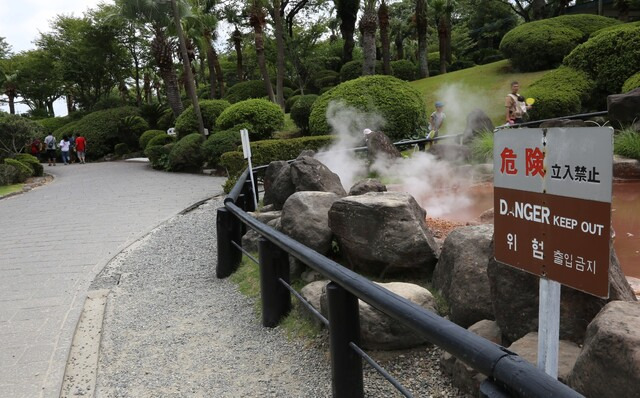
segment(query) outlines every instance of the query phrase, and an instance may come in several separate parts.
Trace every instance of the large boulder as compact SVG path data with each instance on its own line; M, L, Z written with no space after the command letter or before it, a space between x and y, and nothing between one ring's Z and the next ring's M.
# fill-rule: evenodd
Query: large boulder
M607 109L609 118L625 124L633 122L640 118L640 88L637 88L627 93L610 95L607 98Z
M282 168L289 163L286 161L271 161L267 167L263 180L263 185L265 193L264 195L263 202L266 205L273 203L273 199L272 196L273 192L271 188L274 181L276 177Z
M560 340L558 347L558 379L562 382L566 383L569 375L573 368L580 352L580 347L572 341ZM531 332L511 344L508 348L535 366L537 364L538 332Z
M351 196L356 195L360 195L364 194L368 192L387 192L387 187L383 183L376 179L367 178L359 181L354 184L350 189L348 195Z
M355 196L349 196L334 202L329 212L329 226L338 240L341 250L353 267L370 273L381 274L407 269L422 270L431 273L437 261L437 245L426 223L426 211L420 207L413 197L407 193L393 192L378 192Z
M381 132L372 132L366 135L366 141L369 161L372 162L379 158L393 159L402 157L400 153L388 136Z
M342 197L347 195L341 183L340 178L321 162L311 157L303 156L291 163L291 180L295 187L296 192L305 191L311 191L332 192Z
M626 158L618 155L614 155L613 162L613 174L614 178L627 179L634 179L632 180L640 179L640 161L635 159Z
M494 319L489 280L487 274L487 266L493 254L491 250L492 246L493 226L489 224L464 227L453 230L446 238L433 274L432 284L435 289L439 290L449 305L451 320L463 327L467 327L483 319Z
M514 341L533 331L537 331L538 325L538 310L539 278L535 276L509 266L499 263L492 258L489 263L487 270L491 289L491 296L495 318L507 340ZM612 249L610 259L609 274L610 296L608 300L598 298L576 290L563 286L561 290L561 306L560 339L573 341L579 344L582 342L587 326L607 302L615 300L630 301L636 300L635 296L621 270L617 257Z
M329 281L325 280L319 280L306 284L300 291L300 295L314 308L320 312L321 307L321 299L323 294L325 294L325 287ZM306 317L312 320L312 322L320 326L324 326L324 323L303 305L298 306L298 307L301 314Z
M426 339L418 335L412 330L359 299L359 307L361 338L361 346L366 349L381 350L407 349L428 343ZM394 293L416 304L429 311L437 313L435 300L429 290L414 284L400 282L378 283L377 284ZM328 309L325 288L321 298L321 313L328 318Z
M607 304L589 325L583 348L578 357L574 368L569 376L568 383L571 387L588 397L610 398L627 397L637 397L640 392L640 302L623 302L617 301Z
M332 234L328 224L328 212L334 202L340 198L335 193L329 192L304 191L295 193L288 198L283 207L281 221L281 228L282 232L310 248L324 255L328 254L331 248Z
M488 116L483 110L479 109L475 109L468 114L463 139L463 143L467 144L477 135L484 131L494 131L494 126L491 120Z
M261 236L257 232L250 228L248 228L246 232L242 237L242 247L246 250L250 252L256 252L259 250L258 245L259 240ZM274 219L278 219L281 215L281 211L271 211L267 212L248 212L248 214L252 216L261 222L267 224Z
M272 205L277 210L281 210L287 198L295 192L296 192L296 188L291 178L291 166L285 162L284 164L274 165L274 169L271 173L275 173L269 185L269 189L265 188L265 192L263 202L266 205Z

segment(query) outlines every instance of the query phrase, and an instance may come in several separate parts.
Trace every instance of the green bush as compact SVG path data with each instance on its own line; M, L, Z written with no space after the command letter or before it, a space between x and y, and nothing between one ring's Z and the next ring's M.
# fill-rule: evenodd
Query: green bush
M42 140L45 134L42 126L36 122L21 116L8 114L0 113L0 160L6 156L12 156L20 152L26 143L31 143L34 138Z
M504 59L504 58L500 50L492 48L482 48L472 53L471 57L477 65L482 65L498 61Z
M536 101L532 108L528 113L531 120L539 120L580 113L585 102L589 100L595 86L586 73L567 67L561 67L546 74L539 80L533 83L526 92L526 96L534 98Z
M614 153L625 157L640 160L640 133L637 132L630 128L622 131L614 136Z
M490 162L493 158L493 149L494 137L492 131L484 131L477 135L471 142L471 148L472 156L475 161L483 163L486 162Z
M299 93L298 95L294 95L288 98L285 102L285 110L288 114L289 113L291 108L293 105L301 96Z
M392 61L391 64L392 75L397 78L403 80L407 81L411 81L415 80L417 68L415 64L408 60L399 60L395 61Z
M415 131L427 124L426 108L421 94L408 83L391 76L374 75L363 77L343 83L320 96L313 105L309 122L311 135L323 135L331 132L326 113L330 102L340 102L347 106L351 106L363 112L374 112L384 118L386 123L383 129L393 141L412 136Z
M15 159L23 163L28 165L33 171L33 176L39 177L44 175L44 169L38 158L30 154L22 153L16 155Z
M239 128L233 128L231 129L217 132L209 137L202 145L202 150L204 158L208 165L208 167L217 167L219 164L221 155L226 152L233 151L241 144L241 140L239 130Z
M228 89L224 97L224 99L232 104L254 98L262 98L268 95L265 84L262 80L248 80L250 81L239 82Z
M637 72L640 64L640 26L622 26L618 27L599 34L574 49L564 60L564 64L587 73L595 81L598 95L617 93L621 92L624 82Z
M226 168L229 177L237 177L248 165L248 164L241 151L231 151L223 153L220 159L220 166Z
M150 139L145 148L146 150L146 147L155 146L162 146L168 144L173 143L176 141L175 137L169 135L165 133L166 134L158 135Z
M121 143L125 143L129 148L137 149L139 144L139 139L143 132L149 129L149 125L145 119L140 116L127 116L122 118L118 124L118 132Z
M199 102L201 113L203 120L204 128L208 129L210 133L213 133L216 120L223 111L231 105L227 100L203 100ZM198 132L198 125L192 105L191 105L176 119L175 126L176 132L178 139L180 139L187 135Z
M629 92L637 88L640 88L640 72L637 72L626 80L622 88L622 92L625 93Z
M327 135L323 136L303 137L289 139L269 140L251 142L252 162L254 166L262 165L266 165L275 160L289 160L294 159L304 150L308 149L316 151L327 146L333 142L334 136ZM241 146L237 150L242 151Z
M114 152L116 156L121 157L129 153L130 153L130 149L128 145L125 143L117 143L114 148Z
M247 123L251 125L249 131L251 140L259 140L269 138L273 132L283 128L284 124L284 114L279 106L267 100L261 99L251 99L234 104L223 111L218 118L216 122L217 129L224 130L243 123Z
M313 85L316 90L319 90L326 87L332 87L340 83L340 75L338 72L331 70L321 70L315 73L314 73L312 77Z
M293 96L294 91L292 88L288 87L284 86L286 87L283 87L283 96L285 99L285 100Z
M14 181L20 183L26 181L26 179L32 176L34 172L32 168L31 168L26 164L15 159L10 158L6 158L4 161L5 164L12 166L16 169L16 177Z
M162 135L167 135L164 131L160 130L146 130L140 137L139 142L139 146L142 150L146 149L147 145L151 139L157 136Z
M344 82L355 79L362 76L362 70L363 64L361 60L353 60L348 62L347 62L341 67L340 72L340 81Z
M67 116L63 117L53 117L44 119L36 120L44 129L47 134L55 132L58 129L73 121L70 117Z
M168 109L163 113L164 114L158 118L157 125L158 129L162 130L166 132L169 128L174 127L175 121L176 119L173 113L170 109Z
M17 181L18 175L17 177L18 172L16 168L9 164L0 164L0 186L6 185L10 185Z
M165 145L148 145L144 152L145 156L148 156L152 168L159 170L166 170L168 166L168 160L169 154L175 143L170 143Z
M627 23L621 24L616 24L602 28L594 32L590 35L590 39L596 36L604 33L608 33L615 30L621 30L634 29L640 27L640 21L636 21L634 22Z
M311 109L313 104L319 96L311 94L302 96L297 100L291 109L290 116L296 125L301 129L303 134L307 134L309 131L309 117L311 113Z
M201 146L204 138L200 133L194 133L186 136L181 139L174 145L169 154L167 171L198 171L201 169L204 160Z
M133 107L121 107L119 108L107 109L88 114L78 121L66 125L56 130L54 134L58 140L65 134L69 136L76 132L83 134L87 141L88 145L87 157L92 158L100 158L111 152L115 145L120 142L118 127L121 120L128 116L138 116L139 110Z
M140 108L140 113L143 118L147 121L151 129L157 129L159 120L165 113L168 109L166 105L162 104L154 103L152 104L142 104Z

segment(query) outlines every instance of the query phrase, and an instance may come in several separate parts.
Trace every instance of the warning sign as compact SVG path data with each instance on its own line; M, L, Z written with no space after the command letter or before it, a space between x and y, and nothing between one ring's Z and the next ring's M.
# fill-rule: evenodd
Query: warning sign
M608 297L608 271L610 251L610 232L613 130L609 128L553 128L549 129L523 129L498 131L494 137L494 190L495 256L498 261L600 297Z

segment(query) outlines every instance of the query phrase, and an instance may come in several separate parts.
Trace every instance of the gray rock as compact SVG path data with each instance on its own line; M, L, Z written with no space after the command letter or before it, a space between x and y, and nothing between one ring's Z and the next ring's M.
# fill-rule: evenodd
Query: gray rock
M593 127L595 124L585 122L585 121L577 119L578 120L564 119L558 119L546 121L540 124L539 128L543 128L562 127L564 128L569 127Z
M295 192L306 191L311 191L332 192L341 197L346 196L346 193L337 174L334 173L321 162L311 157L304 156L295 160L291 165L291 180L295 188Z
M609 118L623 124L636 122L635 121L640 118L640 88L637 88L627 93L610 95L607 98L607 109Z
M266 205L272 205L277 210L281 210L287 198L295 192L297 191L291 177L291 166L288 164L281 164L279 167L270 185L269 189L265 189L265 194L262 202Z
M635 180L640 179L640 160L626 158L618 155L614 155L613 164L613 174L614 178L625 179L631 179Z
M279 231L281 231L281 218L276 218L267 222L267 225Z
M281 220L282 232L310 248L322 254L328 254L331 248L332 234L328 224L328 212L334 202L340 198L335 193L327 192L320 192L307 191L303 192L296 192L288 198L283 207Z
M487 267L489 260L493 255L492 246L493 226L489 224L475 226L461 227L454 230L448 235L441 250L440 257L433 274L432 283L434 288L439 290L449 304L451 320L463 327L467 327L483 319L494 319L489 280L487 276Z
M306 150L301 151L297 158L297 159L301 159L303 157L312 157L317 153L313 150L309 149L304 149Z
M638 397L640 382L640 303L615 301L607 304L589 325L583 348L569 377L568 384L573 388L588 397L610 398L627 397Z
M281 211L264 211L264 208L263 211L259 212L248 212L248 214L252 216L261 222L266 224L270 221L277 218L281 217Z
M433 145L428 149L428 153L432 154L439 160L444 160L452 162L468 162L471 158L471 151L469 147L465 145L446 143L441 142Z
M494 208L490 208L482 213L481 214L478 218L478 222L485 224L493 224L494 222Z
M272 184L280 170L286 165L288 164L287 161L271 161L267 167L263 180L263 184L265 192L265 198L271 189ZM265 204L272 203L270 202L265 202Z
M468 330L486 339L499 345L502 345L502 333L498 325L495 321L485 319L477 322L469 327Z
M558 349L558 378L561 382L566 383L569 375L574 367L580 351L580 347L573 342L560 339ZM531 332L513 343L508 348L535 366L537 365L538 332Z
M334 203L329 212L329 226L338 240L341 249L353 267L370 273L381 274L410 269L432 272L437 260L437 245L425 221L426 211L422 209L410 194L396 192L380 192L342 198Z
M401 158L401 155L397 148L393 145L392 141L382 132L372 132L366 136L367 151L368 151L367 155L370 162L372 162L382 157L389 159Z
M537 277L491 259L487 268L491 289L491 296L495 318L502 331L505 338L510 341L515 341L530 332L538 330L538 301L539 285ZM630 301L636 301L635 296L621 270L615 251L612 248L609 269L610 299L604 300L563 286L561 292L561 306L560 339L582 343L587 326L607 302L615 300Z
M384 350L407 349L428 343L426 339L418 335L410 329L396 321L359 299L359 306L361 337L361 346L366 349ZM377 284L431 312L437 313L435 307L435 300L428 290L420 286L408 283L396 282L389 283L377 283ZM321 312L328 318L328 312L325 286L321 299Z
M247 232L242 236L241 244L244 249L250 252L258 252L258 242L261 235L260 235L252 229L248 228Z
M491 120L483 110L479 109L475 109L468 114L467 119L466 126L464 131L463 142L465 144L469 143L474 137L484 131L494 131L494 126Z
M366 178L368 179L361 180L355 183L350 189L348 195L351 196L356 195L360 195L364 194L368 192L387 192L387 187L383 183L376 179Z
M316 310L320 311L321 307L321 298L323 294L325 287L329 281L327 280L319 280L306 284L300 291L300 295L312 305ZM319 319L310 311L303 305L299 305L298 307L303 315L319 326L324 326L324 323Z

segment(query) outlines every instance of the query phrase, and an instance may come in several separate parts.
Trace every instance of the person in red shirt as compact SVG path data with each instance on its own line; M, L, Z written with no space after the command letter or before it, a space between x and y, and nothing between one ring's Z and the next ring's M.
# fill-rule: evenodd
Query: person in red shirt
M76 140L75 141L75 145L76 153L78 160L81 164L85 164L86 143L86 139L80 134L77 134Z

